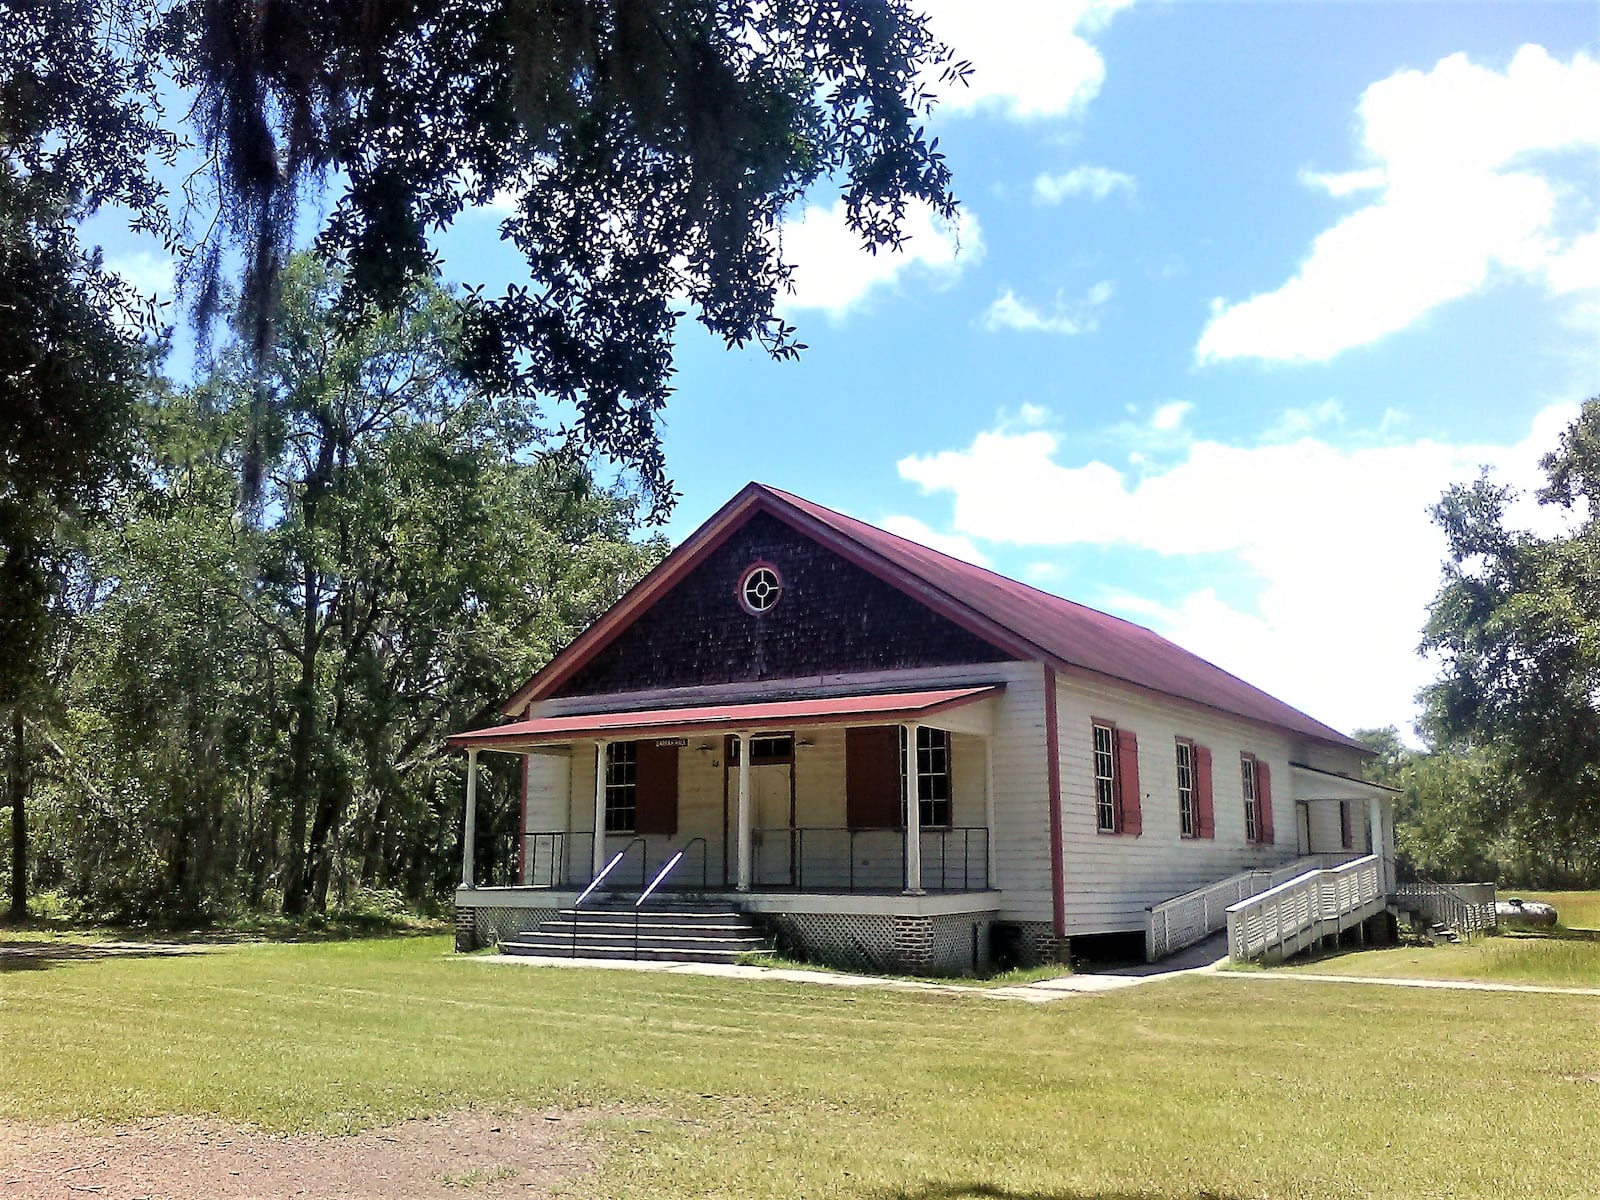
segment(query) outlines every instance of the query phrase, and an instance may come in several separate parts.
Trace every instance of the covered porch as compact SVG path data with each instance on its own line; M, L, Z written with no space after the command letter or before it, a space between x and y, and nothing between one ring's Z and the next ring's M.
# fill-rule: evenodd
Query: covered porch
M592 885L612 894L683 893L729 896L750 910L800 896L879 898L987 894L993 887L992 701L1001 687L994 685L913 692L815 696L777 701L555 715L464 733L450 740L468 756L462 891L476 891L473 870L478 754L527 755L515 888L493 890L528 894L528 904L567 904Z

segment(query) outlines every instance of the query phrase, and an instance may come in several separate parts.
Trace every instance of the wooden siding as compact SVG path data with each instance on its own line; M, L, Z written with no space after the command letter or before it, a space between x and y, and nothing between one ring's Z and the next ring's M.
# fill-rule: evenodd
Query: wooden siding
M1146 906L1250 867L1277 865L1296 857L1293 799L1287 784L1293 745L1289 737L1213 713L1163 703L1131 691L1064 678L1058 682L1067 935L1143 929ZM1138 836L1097 832L1092 759L1091 716L1107 719L1137 734L1143 830ZM1212 750L1215 838L1182 838L1177 791L1176 741L1183 736ZM1240 752L1250 752L1271 769L1277 841L1270 845L1246 843Z
M1286 863L1300 851L1291 761L1359 775L1359 753L1315 746L1261 726L1108 683L1062 677L1057 682L1067 935L1143 929L1146 906L1246 868ZM1000 919L1049 923L1052 917L1043 666L1033 662L981 663L947 667L825 675L797 681L820 693L1004 682L1006 690L983 703L994 732L989 741L994 789L993 886L1002 892ZM722 880L723 776L721 734L691 740L681 755L680 829L675 839L651 839L652 864L693 836L708 837L713 886ZM1142 832L1137 836L1097 833L1092 770L1091 715L1137 733ZM843 829L846 825L844 727L795 730L809 745L796 748L797 817L801 827ZM1214 838L1182 838L1178 816L1176 741L1181 736L1210 749L1213 759ZM951 735L953 826L984 826L985 739L960 732ZM1273 781L1275 845L1245 843L1240 752L1249 752L1268 765ZM593 744L576 746L566 782L575 829L588 830L592 821ZM722 702L762 693L763 684L750 683L637 694L628 704ZM563 781L546 756L530 756L529 827L559 807L552 797ZM857 885L898 887L899 851L863 855ZM1311 804L1313 848L1338 849L1338 806ZM1360 803L1353 814L1357 850L1367 847L1367 809ZM821 869L808 867L804 883L814 887L843 886ZM579 697L536 704L535 711L568 710L584 703ZM924 838L924 871L936 870L937 841ZM736 803L736 775L729 773L729 813ZM702 740L715 744L713 754L695 751ZM609 849L620 850L628 838L614 835Z
M567 697L836 673L999 661L1008 655L768 514L757 514L558 688L555 695ZM758 616L746 612L735 595L743 571L757 560L773 565L783 578L783 596L771 612Z

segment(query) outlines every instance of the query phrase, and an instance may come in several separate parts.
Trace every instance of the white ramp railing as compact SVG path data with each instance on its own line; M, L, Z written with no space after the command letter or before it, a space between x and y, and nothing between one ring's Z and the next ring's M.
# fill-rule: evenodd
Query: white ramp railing
M1386 904L1381 859L1370 854L1333 868L1313 870L1229 907L1226 917L1230 958L1239 961L1261 958L1277 962L1313 945L1322 938L1348 929L1384 910Z
M1308 855L1276 868L1252 870L1236 874L1152 906L1148 911L1146 937L1147 961L1153 962L1203 940L1226 925L1228 907L1312 871L1338 865L1354 857L1349 853Z

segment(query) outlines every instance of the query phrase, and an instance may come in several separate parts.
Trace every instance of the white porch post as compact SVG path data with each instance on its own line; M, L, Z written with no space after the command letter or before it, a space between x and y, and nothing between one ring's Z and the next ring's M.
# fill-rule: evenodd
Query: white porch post
M463 847L462 888L475 887L474 876L477 776L477 748L468 748L468 760Z
M736 879L736 891L745 892L750 891L752 878L751 795L751 759L749 735L742 732L734 736L739 753L736 841L737 872Z
M605 864L606 757L606 740L596 741L595 776L593 816L593 836L591 880L598 877Z
M903 792L905 800L905 895L923 895L920 847L921 830L917 762L917 724L902 725L905 739L903 766Z
M1373 797L1368 800L1370 843L1370 852L1379 858L1380 884L1386 894L1392 890L1388 874L1388 862L1383 831L1382 802L1379 798Z
M984 747L985 829L985 850L986 862L985 885L986 889L995 889L995 805L992 737L984 737L983 742Z

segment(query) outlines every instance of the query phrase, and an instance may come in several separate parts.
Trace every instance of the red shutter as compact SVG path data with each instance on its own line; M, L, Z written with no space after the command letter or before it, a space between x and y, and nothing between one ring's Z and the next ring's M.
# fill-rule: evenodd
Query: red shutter
M637 764L635 799L636 806L634 833L641 835L650 834L672 836L677 832L678 806L678 746L660 746L649 740L636 742Z
M891 727L854 727L846 729L846 788L847 822L850 829L892 829L901 825L902 795L899 730Z
M1257 792L1259 811L1258 829L1260 840L1263 844L1272 844L1274 840L1274 830L1270 776L1270 771L1267 762L1257 760Z
M1120 811L1118 825L1119 832L1136 836L1142 833L1142 820L1138 760L1137 737L1131 730L1118 729L1116 733L1118 756L1118 800Z
M1214 839L1215 835L1211 750L1203 746L1196 746L1194 752L1194 798L1197 820L1198 837Z

